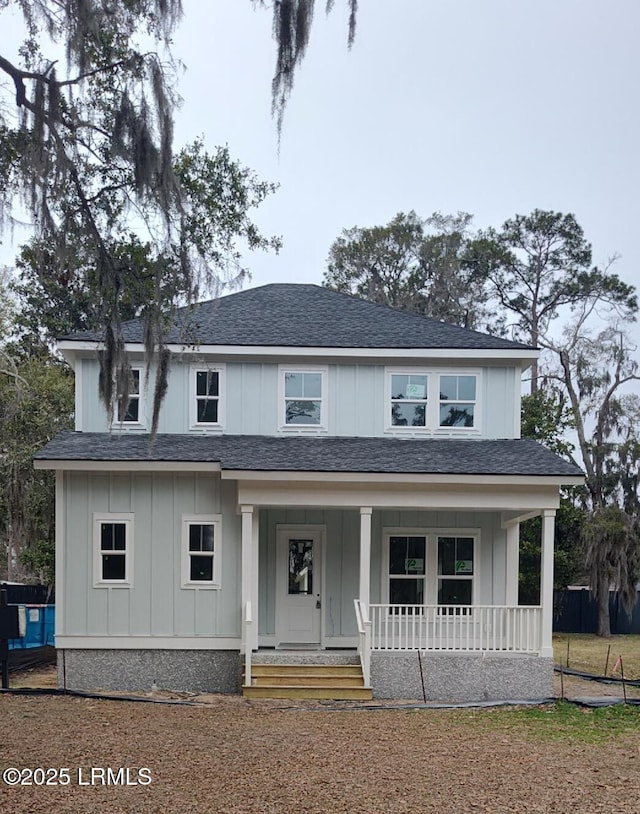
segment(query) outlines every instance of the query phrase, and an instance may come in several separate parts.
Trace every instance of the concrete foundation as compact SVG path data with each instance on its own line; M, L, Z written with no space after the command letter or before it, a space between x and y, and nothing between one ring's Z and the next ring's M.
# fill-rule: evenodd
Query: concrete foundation
M74 649L70 650L58 650L58 686L76 690L95 690L149 692L154 684L161 690L221 693L239 693L241 685L241 659L238 651L209 650L101 649Z
M407 652L399 653L373 652L371 662L371 680L374 699L400 699L441 702L466 702L512 700L536 700L549 697L552 693L553 659L526 655L452 654Z

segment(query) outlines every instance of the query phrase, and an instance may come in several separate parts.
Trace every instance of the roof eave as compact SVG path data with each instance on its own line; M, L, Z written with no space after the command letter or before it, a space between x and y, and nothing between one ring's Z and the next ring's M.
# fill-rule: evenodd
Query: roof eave
M112 460L34 459L34 468L42 470L77 471L127 471L132 472L165 471L219 472L222 479L238 481L303 482L377 483L464 484L538 486L578 486L584 483L584 476L552 474L537 475L533 474L504 474L486 473L482 474L371 472L343 472L312 470L253 470L221 468L218 462L188 461Z
M216 462L196 461L112 460L47 459L43 458L37 458L33 460L34 469L41 470L68 471L115 471L138 472L220 472L220 464Z
M459 358L463 352L466 360L490 359L530 362L539 357L539 350L535 348L518 347L512 348L421 347L376 348L372 347L343 347L247 345L217 345L207 344L189 345L178 343L168 343L167 348L174 354L212 355L223 356L285 357L352 358L411 358L422 359L426 356L430 358L452 359ZM90 340L73 340L68 339L59 341L57 349L71 365L77 354L89 351L94 352L102 347L102 342ZM142 343L126 342L125 347L126 351L132 354L145 354L145 349Z

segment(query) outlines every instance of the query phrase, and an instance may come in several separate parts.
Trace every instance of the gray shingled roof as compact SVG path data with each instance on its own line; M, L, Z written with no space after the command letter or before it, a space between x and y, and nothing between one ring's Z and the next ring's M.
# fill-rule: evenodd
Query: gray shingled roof
M406 439L333 437L275 437L236 435L215 436L174 434L159 434L150 448L149 434L84 433L67 431L58 435L34 456L36 460L218 462L223 470L443 474L514 475L574 477L584 474L580 470L531 439L478 440L470 439Z
M168 336L168 342L215 345L363 348L531 349L527 345L491 336L332 291L316 285L298 284L272 284L233 294L180 310ZM143 341L143 326L140 319L123 323L124 341L138 343ZM101 333L81 332L63 338L69 340L101 341Z

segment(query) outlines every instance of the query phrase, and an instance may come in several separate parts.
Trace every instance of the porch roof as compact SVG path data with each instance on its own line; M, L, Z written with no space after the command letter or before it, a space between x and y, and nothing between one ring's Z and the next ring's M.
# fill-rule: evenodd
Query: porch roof
M566 478L571 482L584 475L581 470L531 439L501 439L495 440L451 438L421 439L280 436L158 434L152 444L149 434L117 433L92 433L67 431L59 434L34 456L36 468L64 469L64 462L197 463L209 463L226 472L290 472L403 474L532 476Z

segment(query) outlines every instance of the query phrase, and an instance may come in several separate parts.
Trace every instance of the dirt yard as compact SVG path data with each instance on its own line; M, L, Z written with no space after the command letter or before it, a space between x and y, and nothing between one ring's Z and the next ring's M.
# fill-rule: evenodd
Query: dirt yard
M320 703L288 706L287 702L247 702L238 697L210 697L206 706L178 706L62 697L0 696L0 769L68 768L68 785L0 785L0 811L10 814L84 814L213 812L220 813L372 812L435 812L439 814L557 812L584 814L640 812L640 708L619 707L611 718L593 712L566 708L566 725L557 708L469 710L352 710ZM33 774L32 780L66 781L64 774Z

